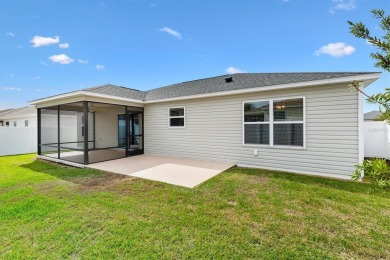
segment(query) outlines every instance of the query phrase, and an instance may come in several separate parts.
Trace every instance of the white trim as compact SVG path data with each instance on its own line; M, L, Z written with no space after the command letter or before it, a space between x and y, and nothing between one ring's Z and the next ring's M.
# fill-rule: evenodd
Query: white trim
M253 168L269 170L284 172L288 173L299 174L314 176L318 176L336 179L341 179L349 181L351 180L351 176L347 175L334 174L330 174L315 172L306 171L296 170L290 170L281 168L273 167L265 167L253 165L241 164L238 163L237 165L238 167L249 168Z
M359 90L357 96L358 100L358 164L362 164L364 160L364 99L363 95ZM364 89L364 84L360 83L359 88L362 92ZM363 178L364 176L364 170L361 177Z
M144 101L114 96L103 94L94 93L86 91L75 91L77 92L65 93L67 94L62 94L55 96L37 100L29 102L31 105L36 105L41 103L48 102L56 100L69 98L72 97L72 98L77 97L89 97L106 98L112 100L124 101L142 104L144 103Z
M186 110L185 106L176 106L174 107L169 107L168 110L168 128L186 128ZM169 120L174 118L183 118L184 120L184 126L171 126L170 122L171 121ZM170 116L170 110L173 109L181 109L182 107L184 111L184 115L182 116Z
M294 96L290 97L272 98L260 100L251 100L242 102L242 146L247 147L253 147L274 148L287 149L306 150L306 96ZM288 100L289 99L303 99L303 121L273 121L273 105L274 101ZM274 124L303 124L303 146L275 145L274 142L274 137L273 133L274 129ZM245 144L245 125L250 125L253 124L269 124L269 144ZM269 102L269 121L253 122L245 122L245 103L249 103L252 102Z
M139 104L144 104L164 102L173 101L194 99L201 98L232 95L265 91L282 89L297 88L309 86L316 86L323 85L334 84L353 81L353 80L360 81L369 81L371 83L380 77L381 73L371 73L369 74L359 75L344 77L329 79L317 80L305 82L301 82L267 86L263 87L257 87L235 90L217 92L202 94L178 97L144 101L126 98L117 97L109 95L99 94L86 91L78 91L37 100L32 101L28 102L32 105L35 105L56 100L69 98L72 97L96 97L105 98L113 100L133 102Z

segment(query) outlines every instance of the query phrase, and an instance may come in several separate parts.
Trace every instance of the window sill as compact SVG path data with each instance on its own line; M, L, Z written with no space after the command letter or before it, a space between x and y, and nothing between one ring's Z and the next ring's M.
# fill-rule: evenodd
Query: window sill
M248 144L244 144L241 146L251 148L262 148L277 149L294 150L307 150L305 146L294 146L276 145L272 146L268 145L264 145Z

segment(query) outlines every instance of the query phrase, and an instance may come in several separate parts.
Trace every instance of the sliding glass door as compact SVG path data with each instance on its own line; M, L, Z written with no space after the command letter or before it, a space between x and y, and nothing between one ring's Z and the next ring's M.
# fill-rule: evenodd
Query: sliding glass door
M120 147L127 147L127 156L135 155L143 153L143 108L138 108L128 107L126 114L118 114L118 143Z
M128 154L131 155L142 154L143 152L143 113L138 111L128 111L127 115L128 123Z

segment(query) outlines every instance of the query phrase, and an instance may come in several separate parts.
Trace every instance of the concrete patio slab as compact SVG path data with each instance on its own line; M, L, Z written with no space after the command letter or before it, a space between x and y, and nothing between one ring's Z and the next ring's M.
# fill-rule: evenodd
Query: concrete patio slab
M120 159L87 165L87 167L115 173L152 180L168 183L170 184L192 188L215 176L221 172L227 170L235 165L231 163L223 163L170 157L150 155L140 155L121 159Z

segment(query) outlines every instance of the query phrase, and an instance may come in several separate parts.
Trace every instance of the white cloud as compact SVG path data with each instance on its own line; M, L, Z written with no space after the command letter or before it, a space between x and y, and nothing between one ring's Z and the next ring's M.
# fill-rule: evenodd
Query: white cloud
M75 61L68 56L64 54L60 54L58 55L54 55L49 57L49 59L53 62L63 64L69 64Z
M12 32L8 32L6 35L10 37L15 37L16 35Z
M78 63L84 64L88 64L90 62L88 60L78 59L77 58Z
M48 45L55 44L59 43L60 40L58 36L50 37L45 37L37 36L38 35L34 36L30 42L33 43L33 47L47 46Z
M104 70L105 66L103 65L96 65L96 69L99 70Z
M162 27L164 28L159 29L159 31L168 33L169 34L179 39L182 39L182 37L180 33L179 32L167 27Z
M335 13L337 11L350 11L356 8L356 1L354 0L332 0L333 4L333 5L330 9L330 11L331 13Z
M4 87L3 90L12 91L21 91L21 88L11 87Z
M65 49L66 49L70 47L69 43L62 43L58 45L60 47L58 48Z
M318 56L322 54L327 54L333 57L340 57L353 54L354 53L356 49L352 46L350 45L346 45L346 44L342 42L339 42L335 43L330 43L326 45L322 46L322 47L315 51L314 55Z
M229 67L225 70L226 72L226 73L230 74L243 73L245 72L237 68L231 66Z

